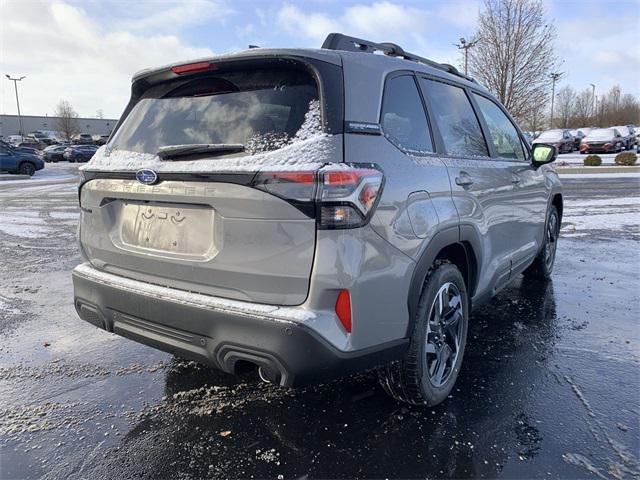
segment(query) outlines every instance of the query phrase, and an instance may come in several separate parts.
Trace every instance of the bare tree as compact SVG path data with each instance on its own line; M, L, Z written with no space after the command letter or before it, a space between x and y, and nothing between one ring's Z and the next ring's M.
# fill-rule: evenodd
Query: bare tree
M56 129L62 133L66 141L70 141L72 137L80 132L80 128L78 120L78 114L67 100L61 100L58 104L54 112L54 116L57 117L56 122Z
M572 112L571 126L576 128L590 126L592 123L592 107L593 103L592 90L587 88L575 96Z
M570 86L566 86L559 90L556 96L557 106L557 122L556 126L562 128L569 128L572 120L572 115L574 110L576 95L574 90Z
M478 44L468 52L470 73L490 90L520 122L532 116L531 111L546 103L548 99L549 74L557 63L553 48L555 36L555 26L546 20L544 6L542 0L484 0L484 7L479 17L479 24L474 36L479 39Z

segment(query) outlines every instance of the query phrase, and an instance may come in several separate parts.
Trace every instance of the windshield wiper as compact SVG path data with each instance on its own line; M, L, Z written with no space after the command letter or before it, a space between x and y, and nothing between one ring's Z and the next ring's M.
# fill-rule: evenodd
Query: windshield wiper
M176 159L182 157L200 156L205 155L235 153L243 152L245 149L244 145L240 144L189 144L185 145L170 145L160 147L157 156L164 160Z

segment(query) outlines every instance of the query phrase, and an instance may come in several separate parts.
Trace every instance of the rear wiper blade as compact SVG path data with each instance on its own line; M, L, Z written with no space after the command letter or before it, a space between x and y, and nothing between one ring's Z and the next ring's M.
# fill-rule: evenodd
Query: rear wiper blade
M189 144L185 145L169 145L160 147L157 154L162 160L166 160L197 155L236 153L243 152L245 149L244 145L240 144Z

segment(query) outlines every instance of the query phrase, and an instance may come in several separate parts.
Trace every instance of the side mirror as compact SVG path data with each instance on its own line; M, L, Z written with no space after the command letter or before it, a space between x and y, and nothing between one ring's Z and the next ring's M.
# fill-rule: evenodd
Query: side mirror
M533 145L532 150L532 162L534 167L538 167L542 165L547 164L556 160L557 156L557 152L555 147L551 145L547 144L538 143Z

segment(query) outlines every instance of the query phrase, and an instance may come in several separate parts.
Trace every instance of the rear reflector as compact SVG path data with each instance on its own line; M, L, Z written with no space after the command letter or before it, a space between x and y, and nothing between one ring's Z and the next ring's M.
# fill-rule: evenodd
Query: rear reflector
M210 70L216 70L217 66L208 62L197 62L193 63L175 66L170 69L177 74L181 74L201 71Z
M352 329L352 323L351 308L350 295L348 290L341 290L339 294L336 302L335 309L336 313L342 324L347 333L351 333Z

